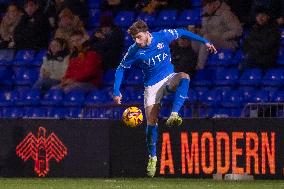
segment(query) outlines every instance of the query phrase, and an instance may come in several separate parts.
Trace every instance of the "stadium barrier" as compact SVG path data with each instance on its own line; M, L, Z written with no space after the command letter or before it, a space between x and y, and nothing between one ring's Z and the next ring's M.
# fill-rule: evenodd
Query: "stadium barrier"
M43 119L39 120L33 119L1 119L0 124L0 176L5 177L146 177L145 170L147 162L147 151L145 145L145 125L134 128L128 128L119 121L111 120L55 120ZM168 128L164 126L164 121L160 121L158 148L158 161L157 176L164 177L184 177L209 178L216 173L226 174L231 173L245 173L252 174L256 178L266 179L277 178L284 179L284 119L259 118L257 119L198 119L184 120L183 126L178 128Z

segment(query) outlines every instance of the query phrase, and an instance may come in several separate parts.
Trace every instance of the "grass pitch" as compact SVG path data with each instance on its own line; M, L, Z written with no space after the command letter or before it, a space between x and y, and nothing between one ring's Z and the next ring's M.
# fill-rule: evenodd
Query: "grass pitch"
M52 179L48 178L40 179L34 179L12 178L14 179L6 178L0 178L0 189L107 189L111 188L132 189L166 189L182 189L186 188L195 189L202 189L206 188L219 189L278 189L284 189L284 180L267 180L245 181L217 181L206 179L185 179L163 178L130 178L95 179Z

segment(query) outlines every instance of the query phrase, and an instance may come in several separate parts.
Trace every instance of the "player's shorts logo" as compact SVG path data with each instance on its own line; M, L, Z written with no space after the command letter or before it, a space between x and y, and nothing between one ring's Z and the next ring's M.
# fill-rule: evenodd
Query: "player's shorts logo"
M54 158L57 162L61 161L67 154L67 149L64 145L59 139L53 132L47 137L46 136L46 129L43 127L39 127L38 130L37 137L32 133L30 132L22 141L16 148L16 153L19 157L25 161L26 161L31 158L35 161L34 171L36 172L38 176L42 177L46 176L49 170L49 161Z

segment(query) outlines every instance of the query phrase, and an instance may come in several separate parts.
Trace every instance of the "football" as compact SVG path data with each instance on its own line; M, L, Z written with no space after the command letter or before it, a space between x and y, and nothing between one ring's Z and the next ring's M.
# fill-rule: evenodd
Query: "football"
M122 119L125 125L129 127L136 127L140 125L143 121L143 114L141 110L137 107L130 107L128 108L123 112Z

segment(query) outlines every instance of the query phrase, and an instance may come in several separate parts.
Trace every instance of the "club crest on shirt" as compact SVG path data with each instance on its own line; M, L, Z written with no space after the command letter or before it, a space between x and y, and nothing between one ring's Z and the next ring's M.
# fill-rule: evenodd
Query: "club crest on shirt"
M164 44L162 43L158 43L157 46L158 49L162 49L164 46Z

